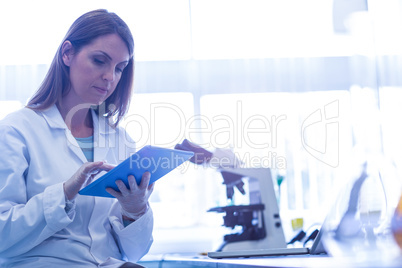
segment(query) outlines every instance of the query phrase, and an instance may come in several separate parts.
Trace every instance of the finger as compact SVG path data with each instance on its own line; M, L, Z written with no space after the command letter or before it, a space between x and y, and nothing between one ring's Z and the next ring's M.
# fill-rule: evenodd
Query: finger
M101 172L102 170L98 168L92 170L90 170L85 173L85 174L87 177L91 177L93 178Z
M120 199L122 195L121 193L116 191L112 188L106 188L106 192L107 192L113 196L114 197L119 199L119 197Z
M139 186L140 189L146 189L149 184L151 175L149 171L145 172L142 176L141 182Z
M138 185L134 176L133 175L129 175L128 177L128 181L129 185L131 191L134 191L138 189Z
M103 162L99 161L97 162L89 162L85 163L82 167L82 173L85 175L90 175L94 173L95 172L100 169L103 164Z
M127 188L122 180L116 180L116 182L115 182L119 190L123 196L126 196L130 194L129 190Z
M101 162L88 162L84 164L83 164L80 168L76 173L77 178L79 183L82 184L93 174L93 171L97 169L101 164Z
M103 163L99 168L103 170L104 171L109 171L116 167L116 165L109 164L107 163Z
M113 168L117 166L113 165L102 163L102 164L98 166L99 165L96 165L89 169L87 169L87 172L91 174L97 174L101 172L102 171L109 171L113 169Z
M115 165L107 164L101 161L97 162L95 162L87 164L84 168L83 172L82 172L84 176L88 177L90 176L94 177L103 171L109 171L115 167Z
M86 185L84 186L86 186L90 184L91 184L94 179L95 175L91 175L91 177L90 175L84 184Z
M149 184L148 186L148 190L151 194L153 191L155 183L151 183L153 184Z
M148 186L146 195L147 197L148 200L151 195L154 189L154 183L152 183L152 184Z

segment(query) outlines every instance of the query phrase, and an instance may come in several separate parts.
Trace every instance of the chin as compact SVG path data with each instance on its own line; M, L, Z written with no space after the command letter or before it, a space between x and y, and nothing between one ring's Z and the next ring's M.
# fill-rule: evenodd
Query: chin
M105 102L106 100L107 99L102 99L104 98L90 101L88 102L92 105L90 106L98 106Z

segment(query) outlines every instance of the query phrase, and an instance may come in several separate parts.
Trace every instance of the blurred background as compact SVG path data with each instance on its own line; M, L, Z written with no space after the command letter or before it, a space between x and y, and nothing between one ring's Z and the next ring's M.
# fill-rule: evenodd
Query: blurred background
M83 13L93 9L105 8L118 14L131 28L135 41L135 85L131 108L122 125L137 142L138 149L147 144L170 148L187 139L211 151L217 148L231 148L237 157L248 167L271 167L286 238L291 238L295 231L291 223L295 219L303 219L304 228L321 223L334 194L349 180L350 166L356 155L373 154L382 155L398 168L402 162L402 130L400 118L402 111L402 0L168 0L92 1L16 0L0 2L0 117L23 106L39 86L62 39L73 21ZM179 252L200 252L213 250L220 244L223 235L222 216L206 212L209 208L227 204L226 195L221 176L214 168L197 166L187 163L157 182L151 201L155 216L154 244L150 253ZM248 198L238 195L236 202L242 203Z

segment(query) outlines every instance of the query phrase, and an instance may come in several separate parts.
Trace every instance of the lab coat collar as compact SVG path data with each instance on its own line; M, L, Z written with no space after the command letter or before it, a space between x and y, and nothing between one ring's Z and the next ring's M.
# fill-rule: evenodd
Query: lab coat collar
M67 129L67 126L64 121L56 105L55 104L46 110L42 111L43 116L51 128ZM107 119L102 116L98 116L95 111L91 109L94 127L94 133L105 134L115 133L115 129L111 126L109 124Z
M98 116L95 111L91 109L92 116L93 120L94 134L94 161L104 160L109 150L107 145L111 143L112 140L109 134L115 133L116 131L113 127L108 124L108 120L102 116ZM87 162L85 157L82 151L74 137L72 135L64 121L56 105L52 105L49 109L42 111L43 116L46 121L51 128L58 129L64 129L66 137L68 141L68 146L73 153L84 163ZM108 136L108 142L106 140Z
M48 125L52 128L67 129L67 126L64 121L56 105L55 104L46 110L42 111L43 116L46 121L47 121Z
M46 110L42 111L43 116L47 122L50 127L50 128L57 129L63 129L67 140L67 145L70 150L84 163L87 162L86 158L83 152L75 138L73 136L71 132L68 128L61 114L56 105L56 103Z

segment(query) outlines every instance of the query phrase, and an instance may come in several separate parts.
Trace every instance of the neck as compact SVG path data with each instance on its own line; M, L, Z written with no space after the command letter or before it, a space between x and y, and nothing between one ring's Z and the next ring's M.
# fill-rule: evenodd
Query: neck
M90 110L90 104L84 104L71 106L66 103L61 102L61 103L56 104L67 126L70 130L74 137L88 137L93 135L93 129L92 116Z

